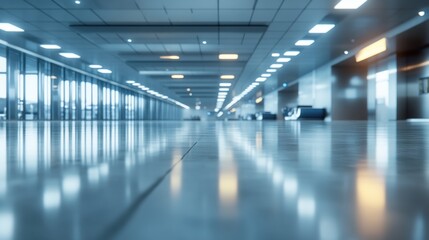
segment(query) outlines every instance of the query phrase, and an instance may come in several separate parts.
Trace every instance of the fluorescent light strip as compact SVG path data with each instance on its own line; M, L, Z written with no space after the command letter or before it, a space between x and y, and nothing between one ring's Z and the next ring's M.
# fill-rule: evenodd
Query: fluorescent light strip
M229 87L233 84L229 83L220 83L219 86L222 87Z
M300 54L300 51L287 51L282 55L287 56L296 56Z
M269 67L275 69L282 68L283 66L283 64L273 64Z
M236 79L235 78L235 76L233 75L221 75L221 79L228 80Z
M54 50L60 49L62 48L58 45L52 44L42 44L39 46L45 49Z
M279 57L281 55L278 53L272 53L271 56L274 57Z
M261 78L257 78L256 81L257 82L264 82L268 79L267 78L259 77Z
M105 74L110 74L113 72L111 70L107 69L98 69L98 72Z
M278 58L276 62L286 63L292 60L290 59L292 58L279 58L279 60Z
M357 9L364 4L367 0L342 0L333 8L338 9Z
M296 42L295 45L298 46L309 46L311 45L316 41L312 40L300 40Z
M356 55L356 62L360 62L374 56L386 51L387 49L387 40L386 38L382 38L376 42L366 47L359 51Z
M271 77L271 75L271 74L264 73L266 74L261 74L261 77L268 77L266 78Z
M312 28L309 32L310 33L315 34L319 34L326 33L333 29L335 26L335 24L318 24Z
M58 54L66 58L74 59L78 59L81 57L78 55L73 53L63 52Z
M275 69L267 69L266 72L274 73L278 71Z
M219 88L219 91L224 92L230 91L229 90L229 88Z
M238 58L238 54L219 54L219 59L222 60L237 60Z
M171 78L174 79L183 79L184 77L184 75L171 75Z
M93 64L88 66L91 68L94 69L100 69L103 67L100 65Z
M16 26L12 24L8 23L0 23L0 30L2 30L8 32L24 32L24 30L23 29Z
M179 60L180 58L181 57L176 55L173 55L169 56L160 56L160 59L173 60Z
M131 80L127 80L126 83L131 84L135 83L135 81Z

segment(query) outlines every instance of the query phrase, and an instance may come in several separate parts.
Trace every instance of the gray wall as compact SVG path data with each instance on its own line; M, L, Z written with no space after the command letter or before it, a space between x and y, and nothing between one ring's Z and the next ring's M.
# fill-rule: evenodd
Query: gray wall
M332 71L334 78L332 85L332 120L368 120L367 103L367 67L358 65L352 66L340 66L333 66Z

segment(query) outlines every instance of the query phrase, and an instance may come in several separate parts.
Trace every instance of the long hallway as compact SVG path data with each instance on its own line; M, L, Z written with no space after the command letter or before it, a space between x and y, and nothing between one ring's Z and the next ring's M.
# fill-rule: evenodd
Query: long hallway
M393 122L388 123L364 122L185 122L141 122L114 121L110 122L0 122L0 239L209 239L421 239L428 239L429 193L429 125L425 123Z

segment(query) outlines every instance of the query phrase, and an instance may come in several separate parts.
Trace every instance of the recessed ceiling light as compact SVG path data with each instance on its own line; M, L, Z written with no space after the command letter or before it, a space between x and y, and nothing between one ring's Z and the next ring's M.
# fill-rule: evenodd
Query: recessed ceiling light
M176 55L173 55L169 56L160 56L160 59L175 60L179 60L180 58L181 57Z
M207 43L207 41L202 41L202 44L206 45Z
M349 54L349 51L344 51L344 54L347 55Z
M318 24L314 26L309 32L309 33L313 33L317 34L326 33L333 29L335 26L335 24Z
M100 69L103 67L101 65L93 64L88 66L91 68L94 69Z
M235 76L233 75L221 75L221 79L228 80L236 79L235 78Z
M342 0L333 8L338 9L357 9L364 4L367 0Z
M300 51L287 51L282 55L287 56L296 56L300 54Z
M237 60L238 58L238 54L219 54L219 59L222 60Z
M278 68L282 68L283 66L283 64L273 64L269 67L271 68L278 69Z
M278 71L275 69L267 69L266 72L274 73Z
M80 56L76 54L72 53L62 52L64 53L60 53L58 54L66 58L76 59L80 58Z
M278 53L272 53L271 56L274 57L279 57L281 55Z
M136 86L140 86L140 84L135 82L130 85Z
M230 91L229 90L229 88L219 88L219 91L224 92Z
M184 75L171 75L171 78L174 79L183 79L184 77Z
M77 5L81 4L81 1L77 0L75 2L75 4L79 4Z
M296 42L295 45L298 46L309 46L311 45L316 41L312 40L300 40Z
M98 69L98 72L105 74L110 74L113 72L111 70L107 69Z
M229 83L220 83L219 86L222 87L229 87L233 84Z
M264 74L261 74L261 77L271 77L271 74L266 74L268 73Z
M126 83L131 84L135 83L135 81L131 80L127 80Z
M261 83L255 82L250 85L254 86L257 86Z
M187 91L190 92L192 90L189 88L187 88Z
M292 59L290 58L279 58L279 60L278 58L276 62L280 62L285 63L290 61Z
M12 24L8 23L0 23L0 30L2 30L8 32L24 32L24 30Z
M127 39L127 40L128 43L132 43L134 41L131 39Z
M264 82L268 79L267 78L261 77L259 78L258 79L257 77L256 82Z
M422 17L425 16L425 11L420 11L419 10L418 15Z
M55 50L56 49L60 49L62 48L58 45L52 44L42 44L39 46L45 49Z
M189 92L189 96L192 96L194 94L190 93Z

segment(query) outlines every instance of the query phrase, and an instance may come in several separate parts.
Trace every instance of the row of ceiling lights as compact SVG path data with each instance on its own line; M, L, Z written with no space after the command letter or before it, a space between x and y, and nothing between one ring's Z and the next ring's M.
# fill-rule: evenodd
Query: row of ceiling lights
M284 63L287 63L291 61L293 57L298 56L301 52L296 50L284 52L282 57L280 53L272 53L271 56L273 57L277 57L276 63L271 64L269 68L260 77L256 78L255 82L251 83L246 89L232 100L224 109L225 110L229 109L238 102L255 88L272 76L271 73L275 73L278 69L282 68ZM341 0L335 7L335 9L356 9L363 5L367 0ZM325 23L321 24L318 24L309 30L309 34L323 34L328 32L334 28L336 24ZM307 47L312 45L316 41L313 39L300 39L295 44L296 47ZM219 113L218 118L224 114ZM219 111L219 109L215 109L215 111Z
M181 107L185 108L186 109L190 109L190 107L180 102L170 98L167 96L159 93L133 80L127 80L126 83L130 84L130 85L138 88L143 91L145 91L149 94L162 99L170 101Z

